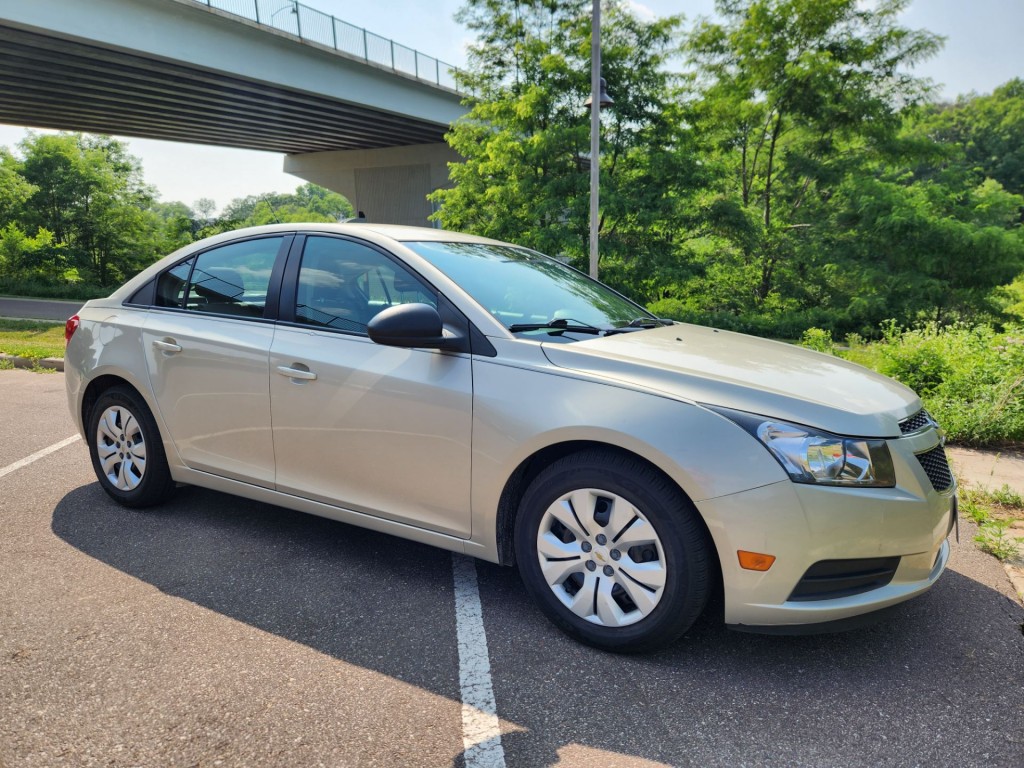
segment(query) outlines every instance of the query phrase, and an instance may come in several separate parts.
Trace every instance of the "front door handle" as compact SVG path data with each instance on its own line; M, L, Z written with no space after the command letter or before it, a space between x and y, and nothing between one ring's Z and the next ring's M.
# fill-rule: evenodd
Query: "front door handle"
M282 375L292 379L313 381L317 379L317 374L311 371L287 366L277 366L276 371Z
M164 352L171 353L177 353L182 351L182 347L179 345L170 341L162 340L154 340L152 343L155 348Z

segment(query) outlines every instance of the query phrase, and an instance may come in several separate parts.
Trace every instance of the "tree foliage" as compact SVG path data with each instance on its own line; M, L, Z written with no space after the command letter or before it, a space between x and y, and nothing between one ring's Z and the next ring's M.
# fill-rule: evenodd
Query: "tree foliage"
M217 223L218 227L229 228L275 223L311 221L316 222L334 222L353 217L353 209L348 200L341 195L311 183L307 183L298 187L294 193L258 194L236 199L229 203Z
M585 264L589 237L589 119L585 101L590 92L590 3L579 0L470 0L457 17L478 35L470 51L471 66L461 83L473 93L468 114L453 126L448 139L465 160L450 167L454 187L434 194L443 226L508 239ZM600 156L602 268L605 279L637 289L657 282L663 270L677 266L680 236L686 236L685 207L680 201L687 197L699 170L679 98L678 81L664 66L677 49L678 16L647 23L636 19L619 1L607 4L603 36L603 71L616 104L603 117Z
M683 29L681 17L642 23L620 2L606 2L601 69L616 105L605 113L602 137L600 241L602 277L666 314L775 335L798 336L810 325L871 334L882 320L993 318L1017 305L1007 285L1024 270L1024 244L1020 227L1024 171L1024 85L1014 80L989 97L971 97L943 107L930 104L931 84L913 75L913 66L938 51L942 39L926 31L906 29L899 20L910 0L717 0L715 17ZM588 231L587 124L583 102L589 91L589 3L572 0L468 0L458 16L477 36L463 84L472 92L469 115L453 127L448 141L466 160L452 167L453 189L435 193L444 226L516 241L585 264ZM672 74L682 56L689 74Z
M603 3L602 70L615 105L603 113L600 158L589 157L590 0L466 0L458 17L476 37L460 82L469 91L468 114L453 125L447 139L464 160L451 166L452 187L433 194L443 226L511 240L585 266L588 252L590 162L600 163L600 276L665 315L775 336L798 338L811 325L835 333L877 334L880 322L1000 322L1024 317L1024 80L1011 80L990 95L965 95L951 104L932 103L930 83L914 76L913 66L939 49L942 39L899 23L909 0L717 0L715 19L638 19L624 0ZM199 237L247 225L297 221L332 221L352 216L352 208L342 196L308 183L289 194L256 194L234 200L217 216L215 201L160 203L122 143L103 137L32 134L13 152L0 147L0 280L117 282L154 259Z
M908 133L942 149L931 166L919 168L919 174L935 176L956 183L978 185L986 179L997 181L1007 192L1024 195L1024 79L1016 78L996 89L992 94L980 96L975 94L961 97L954 104L930 104L908 116Z
M72 295L80 298L105 291L166 254L201 237L239 227L281 221L333 221L351 215L351 205L341 196L312 184L303 184L292 194L255 195L232 203L223 216L216 216L216 202L202 198L191 207L179 202L157 202L156 190L144 183L140 162L129 154L124 143L107 137L68 133L43 135L31 133L18 145L18 155L0 147L0 282L6 290L27 291L42 295Z
M707 207L708 223L725 245L708 265L713 279L723 271L715 259L730 260L738 282L730 292L733 310L760 309L790 297L801 303L798 289L816 263L823 237L816 236L837 189L852 176L871 172L867 166L877 158L890 156L900 124L899 109L924 97L927 84L908 74L913 64L937 50L938 40L928 33L905 30L896 22L906 0L886 0L873 9L856 0L718 0L719 21L698 23L685 45L698 77L695 82L696 110L709 142L707 148L721 175Z

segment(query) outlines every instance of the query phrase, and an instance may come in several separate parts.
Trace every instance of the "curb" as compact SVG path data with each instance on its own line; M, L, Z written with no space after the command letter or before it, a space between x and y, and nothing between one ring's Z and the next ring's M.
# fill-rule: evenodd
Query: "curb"
M9 362L16 368L28 369L39 368L54 370L60 372L64 371L64 358L28 358L2 353L0 353L0 362Z
M1012 586L1019 600L1024 604L1024 568L1006 563L1004 563L1004 568L1008 576Z

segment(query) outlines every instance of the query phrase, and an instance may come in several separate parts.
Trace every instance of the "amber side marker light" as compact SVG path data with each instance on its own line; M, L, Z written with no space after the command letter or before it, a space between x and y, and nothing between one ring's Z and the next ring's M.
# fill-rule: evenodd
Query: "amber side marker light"
M775 556L747 551L739 550L738 555L740 565L744 569L763 572L769 570L776 560Z

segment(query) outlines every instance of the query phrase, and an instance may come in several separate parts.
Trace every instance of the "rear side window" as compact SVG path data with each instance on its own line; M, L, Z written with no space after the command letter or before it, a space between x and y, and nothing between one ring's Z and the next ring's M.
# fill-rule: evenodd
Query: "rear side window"
M263 317L272 270L284 237L269 237L229 244L212 249L177 265L161 275L157 284L155 306L177 308L206 313L258 318Z
M161 307L182 308L184 303L188 281L195 259L193 258L177 265L160 276L156 290L155 305Z

